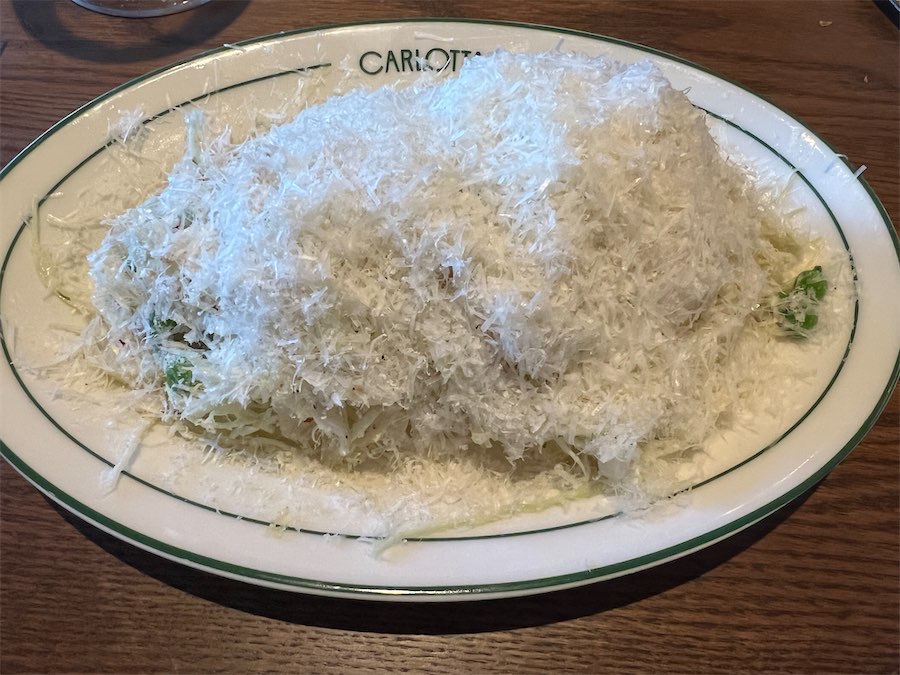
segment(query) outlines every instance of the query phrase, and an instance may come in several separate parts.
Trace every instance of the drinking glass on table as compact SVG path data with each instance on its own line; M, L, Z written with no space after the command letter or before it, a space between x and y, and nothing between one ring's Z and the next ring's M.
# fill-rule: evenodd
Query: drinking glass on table
M72 0L77 4L88 9L105 14L116 16L138 18L160 16L171 14L191 9L206 3L209 0Z

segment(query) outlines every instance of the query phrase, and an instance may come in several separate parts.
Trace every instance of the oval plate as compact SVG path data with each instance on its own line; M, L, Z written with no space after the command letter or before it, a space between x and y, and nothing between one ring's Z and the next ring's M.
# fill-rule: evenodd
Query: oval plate
M633 44L568 30L504 23L417 20L327 27L265 37L218 49L128 82L68 116L26 148L0 174L3 266L0 272L0 312L5 362L0 371L3 392L2 454L21 474L60 505L111 534L170 559L218 574L274 588L356 598L453 600L521 595L580 585L640 570L714 543L759 520L810 488L850 452L876 420L897 381L900 321L894 308L900 292L897 236L880 202L828 145L795 119L744 89L681 59ZM136 470L126 474L111 495L98 490L98 479L120 452L96 435L104 418L82 419L30 365L43 347L23 346L22 336L40 333L61 314L60 304L48 298L31 258L29 215L36 205L62 214L81 188L97 183L98 159L122 113L138 111L137 122L154 128L150 151L170 160L183 148L183 124L169 110L186 103L213 108L237 127L252 125L256 106L272 112L313 79L320 95L356 86L378 86L414 77L424 62L450 76L473 54L500 49L523 51L568 50L608 55L622 62L650 59L698 106L710 112L711 128L725 148L778 178L800 175L798 199L822 222L818 233L846 248L859 283L851 333L807 395L811 401L786 432L746 453L690 492L681 505L663 504L635 517L520 516L514 525L466 536L416 539L375 558L370 542L355 536L322 536L323 528L274 533L263 519L237 518L187 496L160 489Z

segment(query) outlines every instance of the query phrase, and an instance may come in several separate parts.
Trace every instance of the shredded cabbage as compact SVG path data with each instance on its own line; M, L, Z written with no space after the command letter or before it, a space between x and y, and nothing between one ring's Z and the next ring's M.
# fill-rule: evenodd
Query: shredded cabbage
M161 419L182 421L220 448L273 443L342 467L412 457L500 456L517 465L548 456L574 463L587 476L627 482L642 452L675 453L695 449L728 417L741 391L734 361L736 344L773 328L770 303L795 261L778 212L742 171L721 155L699 110L650 63L623 65L609 59L556 52L536 55L500 53L469 59L456 79L425 78L408 87L353 91L302 111L296 118L238 144L209 132L197 112L188 114L189 144L162 191L110 221L108 235L89 259L96 316L90 327L93 363L134 386L162 394Z

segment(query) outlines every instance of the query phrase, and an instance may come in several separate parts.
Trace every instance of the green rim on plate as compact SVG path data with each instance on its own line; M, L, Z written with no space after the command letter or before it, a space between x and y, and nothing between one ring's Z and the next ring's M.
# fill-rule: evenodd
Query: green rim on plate
M888 401L900 374L900 357L898 353L886 386L873 409L853 436L828 462L800 484L766 504L722 526L664 549L610 565L567 574L509 582L455 586L379 586L326 581L272 573L233 564L198 554L153 538L115 521L60 490L34 470L7 445L0 440L0 454L28 480L51 498L101 529L145 549L168 558L227 576L257 582L264 585L323 593L388 597L481 596L519 593L544 589L548 590L624 574L703 548L758 521L799 496L821 480L859 443L875 422ZM34 140L0 171L0 179L6 177L14 167L56 132L109 98L146 80L184 65L231 49L312 32L372 25L429 23L492 25L581 37L634 49L682 64L740 88L765 101L762 97L743 86L689 61L658 50L617 39L569 29L514 22L432 18L416 19L371 21L321 26L254 38L226 47L217 48L152 71L117 87L72 112ZM824 391L811 408L776 441L735 466L699 485L704 485L758 457L792 431L822 400L836 380L850 350L856 326L857 305L850 339L840 365ZM99 460L110 464L72 436L39 405L20 378L7 348L5 336L0 332L4 355L17 381L37 408L68 438ZM878 212L900 259L900 242L883 206L868 184L859 179ZM846 238L829 206L804 175L797 172L826 210L853 260ZM751 137L796 171L787 159L762 140L734 123L707 111L712 116ZM597 519L538 530L490 535L475 538L494 538L536 533L587 524ZM203 96L297 71L287 70L206 92ZM212 511L216 509L180 497L138 478L130 476L144 485L187 503ZM81 162L57 183L50 193L107 146L103 146ZM0 273L0 290L11 253L21 232L21 227L7 251ZM443 541L468 538L436 538L416 541ZM248 521L268 525L267 522L243 518ZM305 534L323 534L318 532L297 530ZM311 68L330 66L324 62ZM165 113L143 120L149 122ZM801 121L788 117L808 129Z

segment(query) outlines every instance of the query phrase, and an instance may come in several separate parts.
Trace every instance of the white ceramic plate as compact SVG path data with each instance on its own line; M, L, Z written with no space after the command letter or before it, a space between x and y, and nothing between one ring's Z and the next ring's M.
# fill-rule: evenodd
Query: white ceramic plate
M877 198L828 145L795 119L746 90L678 58L615 40L566 30L510 24L441 20L350 25L293 32L232 45L147 75L114 90L63 119L13 160L0 175L3 266L0 278L0 313L5 361L0 370L3 395L2 430L4 458L44 493L85 520L142 548L200 569L270 587L323 594L380 599L462 599L520 595L574 586L625 574L675 558L731 535L789 502L817 482L859 442L878 416L897 380L900 325L896 305L900 284L896 234ZM183 146L183 125L170 108L190 102L211 109L238 128L249 126L256 110L274 111L294 99L300 82L310 90L302 96L323 96L351 86L376 86L414 77L421 57L451 78L470 54L499 48L518 51L568 50L609 55L625 63L646 58L658 64L676 87L688 90L692 102L710 112L710 126L725 149L777 180L795 174L794 199L807 208L814 232L846 250L859 283L846 338L824 356L817 376L798 391L798 414L785 425L742 441L709 478L676 504L665 503L636 516L615 516L587 507L525 516L457 536L409 541L376 558L359 532L310 521L310 526L275 534L262 517L223 513L200 497L162 487L156 479L165 467L137 463L110 495L98 490L98 479L122 451L97 408L85 411L56 396L56 385L29 368L52 350L41 338L70 315L41 283L31 256L33 229L25 224L36 202L47 213L63 216L86 190L107 191L116 205L136 202L128 180L98 159L121 113L133 111L152 132L143 152L171 161Z

